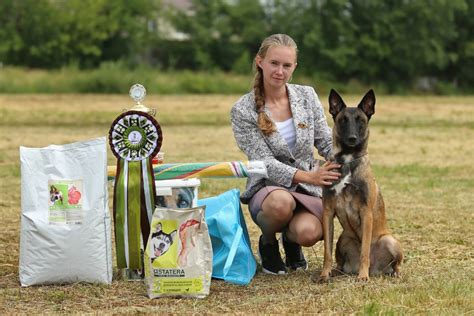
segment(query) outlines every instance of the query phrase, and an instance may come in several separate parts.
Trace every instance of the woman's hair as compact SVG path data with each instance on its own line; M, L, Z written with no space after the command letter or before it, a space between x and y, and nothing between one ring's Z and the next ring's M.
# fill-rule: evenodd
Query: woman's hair
M275 127L273 123L264 111L265 99L264 91L263 74L262 69L258 66L254 60L253 66L255 70L255 74L253 86L255 97L256 108L258 115L258 125L263 134L267 136L271 134L275 131ZM264 59L270 47L281 46L294 48L297 54L297 46L294 40L289 36L285 34L273 34L263 40L257 54L260 58Z

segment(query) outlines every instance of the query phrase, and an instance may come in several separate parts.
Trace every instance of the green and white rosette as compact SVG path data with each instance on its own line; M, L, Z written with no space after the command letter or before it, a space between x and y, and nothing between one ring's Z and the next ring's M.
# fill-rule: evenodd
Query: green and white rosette
M116 251L118 268L142 269L141 248L145 249L149 234L151 220L155 204L154 199L156 194L152 164L152 158L159 152L163 139L160 125L154 117L142 110L130 110L118 116L112 124L109 133L109 142L112 152L118 158L114 190L113 211L115 230ZM144 97L144 93L139 97L131 93L136 84L131 90L130 94L137 102ZM144 90L143 86L139 86Z

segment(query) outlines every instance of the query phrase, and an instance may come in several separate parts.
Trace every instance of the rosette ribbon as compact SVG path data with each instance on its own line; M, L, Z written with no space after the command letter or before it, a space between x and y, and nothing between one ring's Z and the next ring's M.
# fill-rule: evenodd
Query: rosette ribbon
M141 249L146 249L151 220L155 204L154 200L156 193L154 181L154 173L151 160L153 156L157 154L161 146L162 140L162 133L159 123L150 115L141 111L127 111L116 118L109 131L109 143L112 151L117 158L116 175L114 189L113 210L117 263L118 268L142 269Z

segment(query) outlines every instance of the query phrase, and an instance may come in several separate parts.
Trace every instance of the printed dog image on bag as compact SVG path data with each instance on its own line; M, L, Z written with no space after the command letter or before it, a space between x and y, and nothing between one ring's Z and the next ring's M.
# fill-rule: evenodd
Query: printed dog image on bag
M177 260L178 262L178 248L179 240L177 236L178 221L174 220L162 220L158 221L153 221L151 227L155 227L150 233L150 244L147 246L148 250L148 254L152 263L153 267L158 266L166 266L172 268L178 267Z
M156 226L156 231L151 234L151 246L150 257L153 262L157 258L165 254L172 245L177 234L177 230L173 230L171 233L167 233L163 232L162 228L162 224L160 221Z
M57 189L54 185L51 185L50 188L50 201L53 205L56 201L59 201L62 205L63 203L63 196L62 192Z
M155 203L157 207L174 208L188 208L193 206L193 201L195 197L194 194L194 189L189 187L182 187L178 188L172 188L172 195L161 196L157 196Z

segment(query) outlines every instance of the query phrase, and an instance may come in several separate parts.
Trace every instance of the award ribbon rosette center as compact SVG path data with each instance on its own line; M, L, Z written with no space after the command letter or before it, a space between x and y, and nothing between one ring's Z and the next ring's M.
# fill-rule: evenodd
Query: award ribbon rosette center
M154 173L152 165L152 159L160 150L163 138L161 128L156 119L145 111L132 109L119 115L112 124L109 133L109 142L112 152L118 158L114 189L113 212L114 217L117 263L118 269L142 269L141 248L146 249L152 215L155 205L155 196Z

